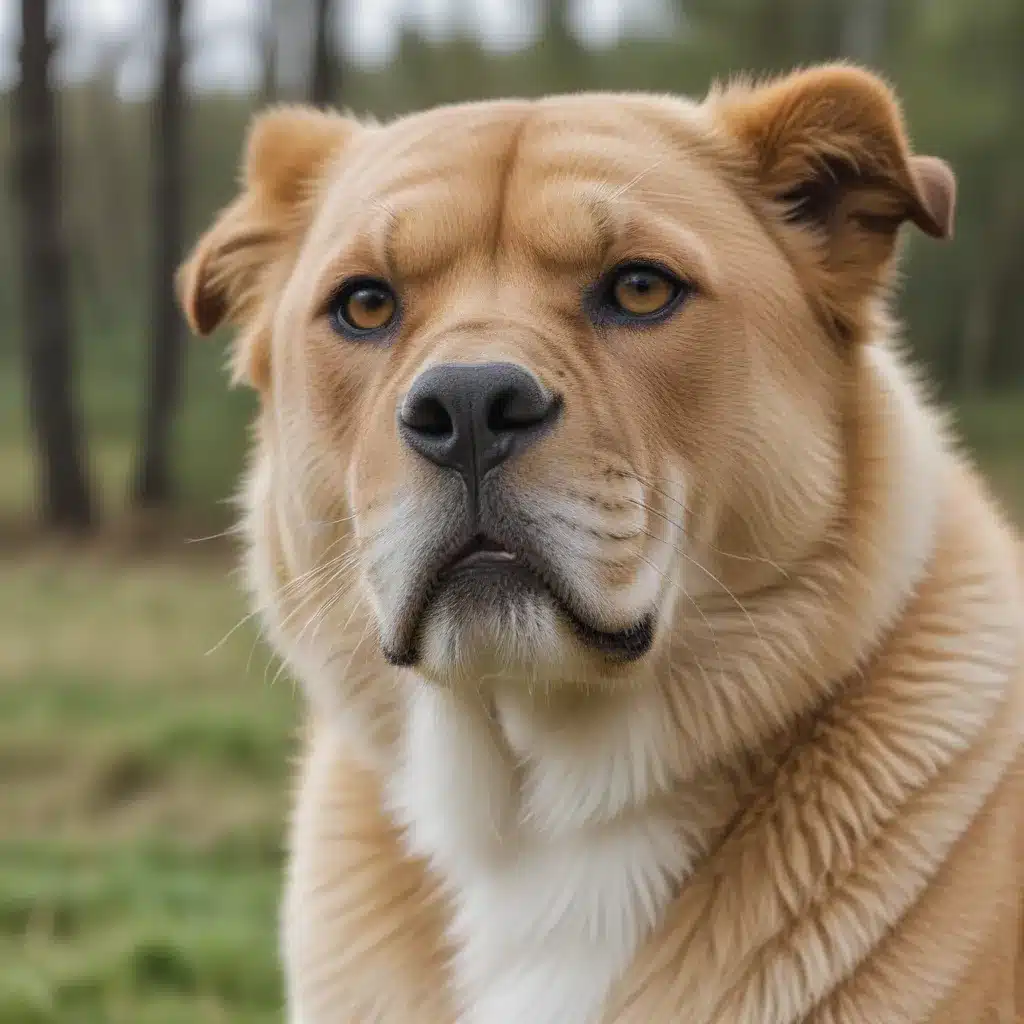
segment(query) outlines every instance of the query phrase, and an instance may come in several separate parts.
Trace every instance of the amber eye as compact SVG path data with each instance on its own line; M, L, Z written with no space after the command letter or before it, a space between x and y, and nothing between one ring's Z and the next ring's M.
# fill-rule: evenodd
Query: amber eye
M665 271L650 265L634 264L620 269L611 277L608 300L614 311L629 317L643 318L652 317L666 310L680 295L684 287L683 283Z
M394 292L385 282L373 279L363 278L346 283L332 299L329 310L332 326L341 333L352 334L367 334L383 330L393 321L397 308L397 302Z

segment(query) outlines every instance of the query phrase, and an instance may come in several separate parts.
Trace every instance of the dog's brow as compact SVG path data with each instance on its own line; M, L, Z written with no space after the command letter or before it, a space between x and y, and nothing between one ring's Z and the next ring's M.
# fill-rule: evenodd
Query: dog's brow
M614 242L619 232L619 223L621 219L614 202L615 195L605 195L602 191L584 197L584 204L593 217L594 231L602 250L607 250Z
M417 201L409 201L387 206L388 218L381 223L377 236L382 258L390 274L396 279L406 280L436 275L456 259L462 247L461 242L467 230L465 213L452 203L424 197Z
M517 218L520 237L542 264L554 267L592 267L600 264L618 239L622 217L603 187L588 186L571 186L565 192L560 185L542 194L539 202L530 206L523 217Z

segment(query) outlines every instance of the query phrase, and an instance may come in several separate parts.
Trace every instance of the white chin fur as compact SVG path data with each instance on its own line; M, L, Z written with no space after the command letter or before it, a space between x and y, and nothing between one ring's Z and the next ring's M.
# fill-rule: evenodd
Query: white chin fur
M417 671L427 678L444 683L512 674L533 676L542 669L552 671L563 664L572 645L567 628L562 622L550 599L539 596L531 599L520 599L494 608L476 607L470 615L444 600L428 609L420 629Z

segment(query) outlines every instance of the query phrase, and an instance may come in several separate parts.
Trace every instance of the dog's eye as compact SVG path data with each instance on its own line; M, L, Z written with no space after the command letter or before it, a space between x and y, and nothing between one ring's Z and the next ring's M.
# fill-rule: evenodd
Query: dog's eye
M680 298L686 287L684 283L663 269L649 264L633 263L617 269L610 277L605 293L605 301L612 311L627 318L640 320L654 317L666 311Z
M397 300L390 286L377 279L361 278L350 281L343 285L331 300L328 312L333 328L343 334L367 334L383 330L393 321L397 310Z

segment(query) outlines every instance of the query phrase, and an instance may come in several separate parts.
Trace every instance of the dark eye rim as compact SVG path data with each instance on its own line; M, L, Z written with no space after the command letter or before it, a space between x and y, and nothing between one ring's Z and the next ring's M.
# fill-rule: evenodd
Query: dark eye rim
M607 271L590 291L587 302L592 319L599 324L613 324L640 327L656 324L670 317L696 290L695 286L661 263L655 260L633 259L618 264ZM660 308L650 313L638 314L624 309L616 300L614 292L617 283L625 274L642 272L654 274L670 285L673 293L670 299Z
M384 336L393 331L399 320L401 311L398 295L390 283L383 279L369 275L358 275L345 280L335 289L325 306L324 312L333 330L341 336L359 340L365 340ZM393 304L393 310L389 319L381 326L370 328L362 328L350 322L345 315L345 306L354 294L363 289L373 289L387 292Z

